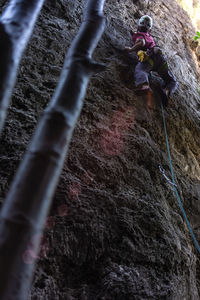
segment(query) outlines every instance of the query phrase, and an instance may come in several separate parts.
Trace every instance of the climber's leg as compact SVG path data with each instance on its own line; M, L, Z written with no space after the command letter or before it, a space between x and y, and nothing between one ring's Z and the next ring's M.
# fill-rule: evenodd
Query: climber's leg
M136 87L137 87L142 90L148 90L149 88L149 81L148 77L150 70L151 72L152 66L147 62L138 62L138 63L135 68L134 75L134 79Z
M153 55L153 59L155 63L154 65L154 69L164 81L165 83L163 87L164 91L165 91L167 96L169 96L174 93L177 88L178 88L178 84L175 77L169 68L167 61L165 57L162 53L161 51L154 51Z
M168 67L165 71L159 72L159 74L165 82L165 86L163 87L166 92L167 94L168 92L168 96L172 95L176 90L178 88L178 84L175 77L171 71L170 71Z

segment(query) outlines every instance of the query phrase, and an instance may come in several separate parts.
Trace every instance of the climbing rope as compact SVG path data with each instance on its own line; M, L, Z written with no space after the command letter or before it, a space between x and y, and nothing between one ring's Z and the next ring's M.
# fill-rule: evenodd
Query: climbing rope
M161 103L162 116L164 129L165 135L165 137L167 149L169 161L171 174L172 178L173 187L179 204L184 217L191 235L193 239L197 249L200 255L200 247L196 239L191 226L184 209L178 192L177 187L175 180L174 174L171 157L170 151L168 138L167 131L166 123L165 118L164 110L163 106L162 101L160 101Z

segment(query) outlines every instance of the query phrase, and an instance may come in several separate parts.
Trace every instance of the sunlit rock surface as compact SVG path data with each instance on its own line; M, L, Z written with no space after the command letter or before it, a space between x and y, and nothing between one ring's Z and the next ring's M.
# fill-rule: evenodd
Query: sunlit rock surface
M200 274L199 255L192 240L181 212L172 186L166 178L171 178L162 121L160 105L155 98L142 98L135 95L132 71L134 64L133 54L130 58L123 50L125 46L131 45L131 30L136 30L137 19L144 14L150 14L154 20L153 35L158 45L162 48L179 83L179 88L171 99L165 113L169 140L177 185L183 204L198 240L200 241L200 85L200 49L197 43L192 41L195 31L188 15L175 0L144 1L118 0L109 0L105 6L105 14L107 18L107 27L95 52L95 59L107 65L106 71L93 77L89 85L82 112L74 133L68 158L65 164L46 225L29 300L95 300L134 300L152 299L195 300L200 299ZM2 203L17 167L22 158L37 122L44 109L48 104L58 81L66 52L80 25L85 1L65 0L54 1L47 0L41 13L20 67L18 79L1 141L0 156L0 199ZM26 263L32 263L34 258L22 254ZM165 170L165 178L160 171L159 166ZM0 4L1 10L6 1L1 0Z
M176 0L180 5L189 15L192 21L192 22L196 29L199 29L200 27L200 2L197 0Z

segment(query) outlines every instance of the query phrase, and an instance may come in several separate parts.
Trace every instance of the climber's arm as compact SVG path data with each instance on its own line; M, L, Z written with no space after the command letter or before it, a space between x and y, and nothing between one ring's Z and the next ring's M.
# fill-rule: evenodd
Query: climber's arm
M138 39L135 44L131 47L125 47L125 50L129 52L138 50L144 47L145 45L145 40L143 39Z

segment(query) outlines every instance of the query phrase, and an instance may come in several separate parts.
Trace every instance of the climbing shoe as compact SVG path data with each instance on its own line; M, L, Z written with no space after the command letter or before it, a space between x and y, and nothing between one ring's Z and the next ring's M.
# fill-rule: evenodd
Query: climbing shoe
M139 87L134 90L137 95L142 95L147 94L153 91L151 89L149 86L150 85L142 85L144 86Z

